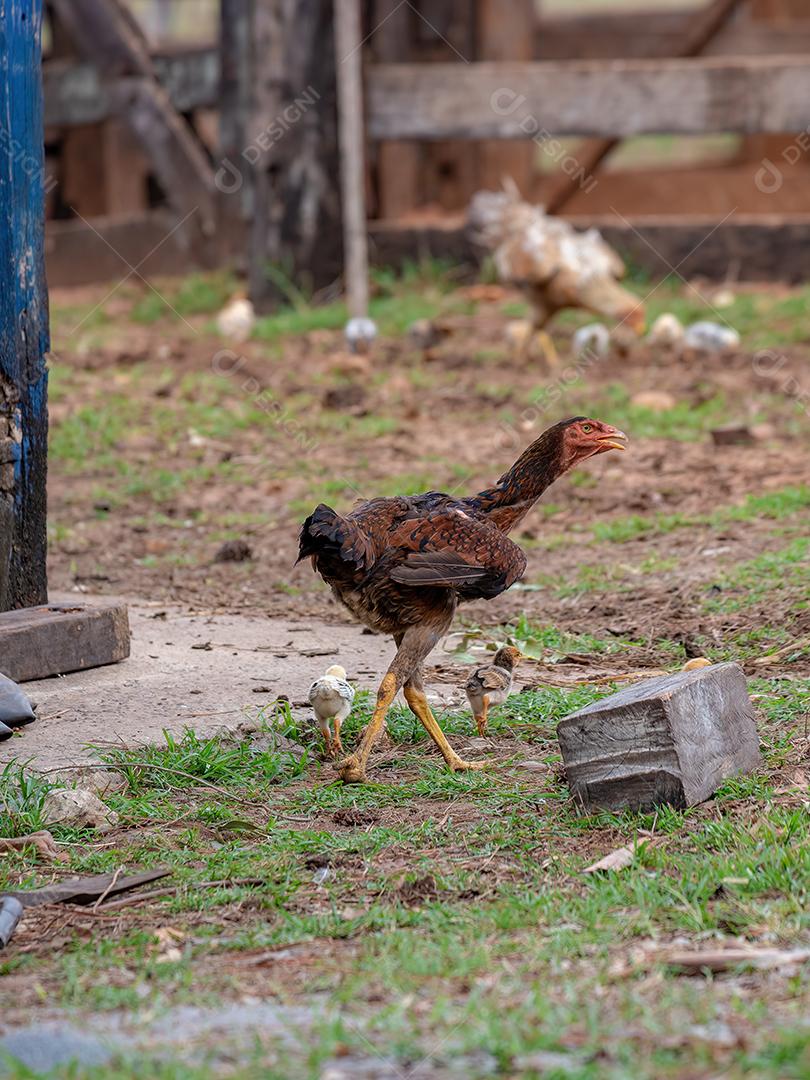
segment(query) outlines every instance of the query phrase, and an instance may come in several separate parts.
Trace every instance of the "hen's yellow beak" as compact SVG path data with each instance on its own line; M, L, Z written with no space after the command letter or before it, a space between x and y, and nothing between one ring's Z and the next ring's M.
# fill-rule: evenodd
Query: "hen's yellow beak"
M622 451L626 450L626 445L627 437L625 433L619 430L618 430L599 436L600 450L606 451L613 449Z

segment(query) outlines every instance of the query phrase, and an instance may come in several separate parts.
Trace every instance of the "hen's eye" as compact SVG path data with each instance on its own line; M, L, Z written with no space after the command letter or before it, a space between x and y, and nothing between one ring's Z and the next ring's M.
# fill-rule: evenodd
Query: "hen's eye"
M592 432L593 428L592 425L588 424L584 424L583 423L582 428L583 433L588 433Z

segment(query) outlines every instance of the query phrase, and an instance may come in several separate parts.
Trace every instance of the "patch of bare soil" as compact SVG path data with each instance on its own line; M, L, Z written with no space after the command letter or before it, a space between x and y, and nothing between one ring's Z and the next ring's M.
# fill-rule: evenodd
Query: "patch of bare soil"
M86 395L57 402L52 413L55 430L89 405L104 411L104 390L111 385L131 399L138 418L116 443L117 467L88 457L80 470L54 459L50 473L51 521L57 524L50 552L51 587L170 600L198 610L254 610L330 621L347 618L306 564L295 566L298 527L308 508L323 500L346 510L356 498L434 488L472 493L492 482L538 432L574 407L613 421L615 389L666 391L684 411L684 432L648 424L645 438L630 430L631 450L588 463L577 475L557 481L518 537L530 550L526 582L541 586L462 609L465 618L485 625L506 622L522 613L567 630L653 641L707 634L716 640L763 622L797 635L802 629L792 597L720 615L707 614L703 600L712 577L773 547L776 521L748 520L646 533L623 543L595 542L593 526L625 517L679 514L694 518L809 479L810 426L796 404L797 389L810 381L807 347L788 348L778 370L765 370L747 354L676 360L639 346L628 356L612 356L592 365L584 374L584 388L569 389L576 372L570 359L555 380L513 357L504 343L504 314L484 303L484 313L447 319L450 331L436 348L415 351L405 340L383 340L370 360L345 355L339 332L315 331L285 342L281 359L255 341L244 347L245 365L237 377L206 383L219 342L202 338L165 345L163 332L142 327L123 345L59 356ZM752 427L755 436L748 445L715 446L708 434L689 430L689 413L723 396L726 402L723 420ZM235 416L256 393L266 394L279 408L257 424L220 425L216 437L200 435L190 424L202 402ZM618 584L568 590L584 564L614 566ZM235 542L244 559L223 559L222 544ZM567 331L557 331L559 348L565 355Z

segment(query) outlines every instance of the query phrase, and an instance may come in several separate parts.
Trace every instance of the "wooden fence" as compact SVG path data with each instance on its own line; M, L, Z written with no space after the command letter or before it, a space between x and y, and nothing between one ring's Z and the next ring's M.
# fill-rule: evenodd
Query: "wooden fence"
M785 171L785 192L772 200L754 190L758 156L781 152L806 136L810 115L810 20L761 20L766 0L714 0L702 10L549 18L535 24L532 0L514 0L507 20L495 0L444 0L428 5L429 26L418 5L376 0L369 4L366 79L366 128L371 151L368 186L374 254L379 261L421 252L466 254L457 214L477 186L494 186L505 172L515 176L527 194L574 213L582 224L599 223L620 245L638 249L637 232L655 239L661 258L637 251L656 273L724 214L712 206L683 216L624 213L631 225L578 198L570 175L530 184L539 145L566 135L585 140L570 155L583 176L594 173L618 140L649 134L696 135L735 133L750 143L745 175L756 198L725 222L689 263L689 272L725 273L732 262L750 276L802 277L810 272L810 198L804 151L794 154L798 168ZM148 73L136 46L140 84L149 73L152 121L161 87L164 130L190 132L201 153L187 140L184 152L164 166L164 176L185 176L189 183L171 184L161 210L149 209L144 192L159 168L136 148L128 159L120 132L95 162L95 174L115 173L98 205L114 209L118 219L95 222L102 240L74 219L52 224L49 246L52 279L89 280L115 272L106 240L133 263L160 244L143 269L157 273L242 252L251 266L255 293L269 259L316 285L325 283L340 264L330 0L288 5L278 0L222 0L222 39L217 47L162 49L151 56ZM83 60L62 56L45 62L45 133L74 133L80 180L64 188L90 195L84 130L121 126L120 74L85 52ZM313 85L318 103L277 142L246 165L240 154ZM222 160L237 164L239 195L213 189ZM208 204L205 227L166 235L188 210ZM318 229L307 237L302 206L311 208L314 189ZM705 171L706 190L722 192L728 173ZM58 10L98 6L99 0L52 0ZM284 34L296 35L296 50L285 49ZM219 136L209 124L214 112L219 116ZM767 0L782 10L791 0ZM87 244L80 267L75 256Z

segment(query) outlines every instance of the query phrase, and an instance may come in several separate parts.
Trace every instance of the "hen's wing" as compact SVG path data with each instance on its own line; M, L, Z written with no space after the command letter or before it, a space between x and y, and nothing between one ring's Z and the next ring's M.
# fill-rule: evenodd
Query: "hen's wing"
M452 588L467 598L491 598L506 590L520 578L526 569L526 556L520 548L491 523L474 519L459 509L448 509L405 522L390 536L390 547L403 549L408 553L390 572L391 579L403 585Z

